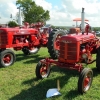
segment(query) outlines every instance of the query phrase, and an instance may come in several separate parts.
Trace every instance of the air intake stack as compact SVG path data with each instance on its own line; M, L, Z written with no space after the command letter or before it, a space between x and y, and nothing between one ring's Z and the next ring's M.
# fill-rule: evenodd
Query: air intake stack
M84 23L85 13L84 12L84 8L82 8L81 18L82 20L81 21L81 25L82 33L83 35L85 30Z

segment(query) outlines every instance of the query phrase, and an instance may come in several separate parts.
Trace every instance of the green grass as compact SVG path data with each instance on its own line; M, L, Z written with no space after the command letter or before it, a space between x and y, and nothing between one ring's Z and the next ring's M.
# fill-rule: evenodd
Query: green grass
M39 52L37 54L33 54L28 56L24 56L22 52L20 51L15 52L17 57L16 62L12 66L5 68L0 68L0 100L100 100L100 72L97 71L95 65L96 67L95 61L94 63L84 67L88 67L92 68L94 75L92 86L88 92L82 95L80 95L77 89L77 85L79 74L77 71L70 70L58 68L59 67L52 67L52 69L49 77L45 79L39 80L37 80L35 73L36 63L37 65L38 61L46 57L50 57L49 56L47 49L48 48L41 48ZM46 98L46 93L48 89L57 87L57 79L59 79L61 89L60 90L61 96L57 96L50 98Z

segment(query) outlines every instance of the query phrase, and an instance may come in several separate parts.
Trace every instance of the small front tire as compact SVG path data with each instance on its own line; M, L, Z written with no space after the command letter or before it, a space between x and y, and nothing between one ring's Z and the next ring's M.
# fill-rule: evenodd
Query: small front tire
M50 65L48 67L47 65L42 63L39 61L36 67L35 74L36 72L36 76L38 79L47 78L48 77L50 73L50 68L51 70Z
M87 92L90 88L92 83L93 77L93 71L89 68L84 68L80 74L78 82L78 91L82 94Z

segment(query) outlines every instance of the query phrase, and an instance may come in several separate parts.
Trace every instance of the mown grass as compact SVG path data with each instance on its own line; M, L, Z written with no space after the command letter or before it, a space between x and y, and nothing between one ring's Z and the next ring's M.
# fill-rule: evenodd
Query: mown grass
M77 89L77 85L79 74L77 71L70 70L58 68L59 67L52 67L52 69L49 77L45 79L39 80L37 80L35 73L36 63L37 65L38 61L46 57L50 57L49 56L47 49L48 48L41 48L39 52L37 54L33 54L28 56L24 56L24 54L20 51L15 52L17 57L16 62L12 66L5 68L0 68L0 100L100 100L100 72L97 71L95 61L94 63L84 67L88 67L92 68L94 75L92 86L88 92L82 95L80 94L79 93ZM46 93L48 89L57 87L57 79L59 79L60 83L61 90L60 91L61 95L50 98L46 98Z

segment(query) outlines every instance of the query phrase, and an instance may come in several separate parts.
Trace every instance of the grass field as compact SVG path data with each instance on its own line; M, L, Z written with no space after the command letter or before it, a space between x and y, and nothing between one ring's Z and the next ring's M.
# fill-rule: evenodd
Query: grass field
M88 67L92 68L94 75L93 81L92 85L90 89L86 94L80 95L77 89L77 84L79 75L80 74L76 71L71 70L63 69L53 66L49 77L45 79L39 80L38 81L35 75L35 71L36 65L40 59L44 58L49 56L48 52L46 48L41 48L39 52L37 54L33 54L28 56L24 56L22 52L20 51L15 52L17 57L16 62L12 66L5 68L0 68L0 100L100 100L100 72L97 71L95 61L94 63L84 67ZM60 91L61 95L50 98L46 98L46 93L48 89L57 87L57 79L59 79L60 83L60 87L61 87Z

